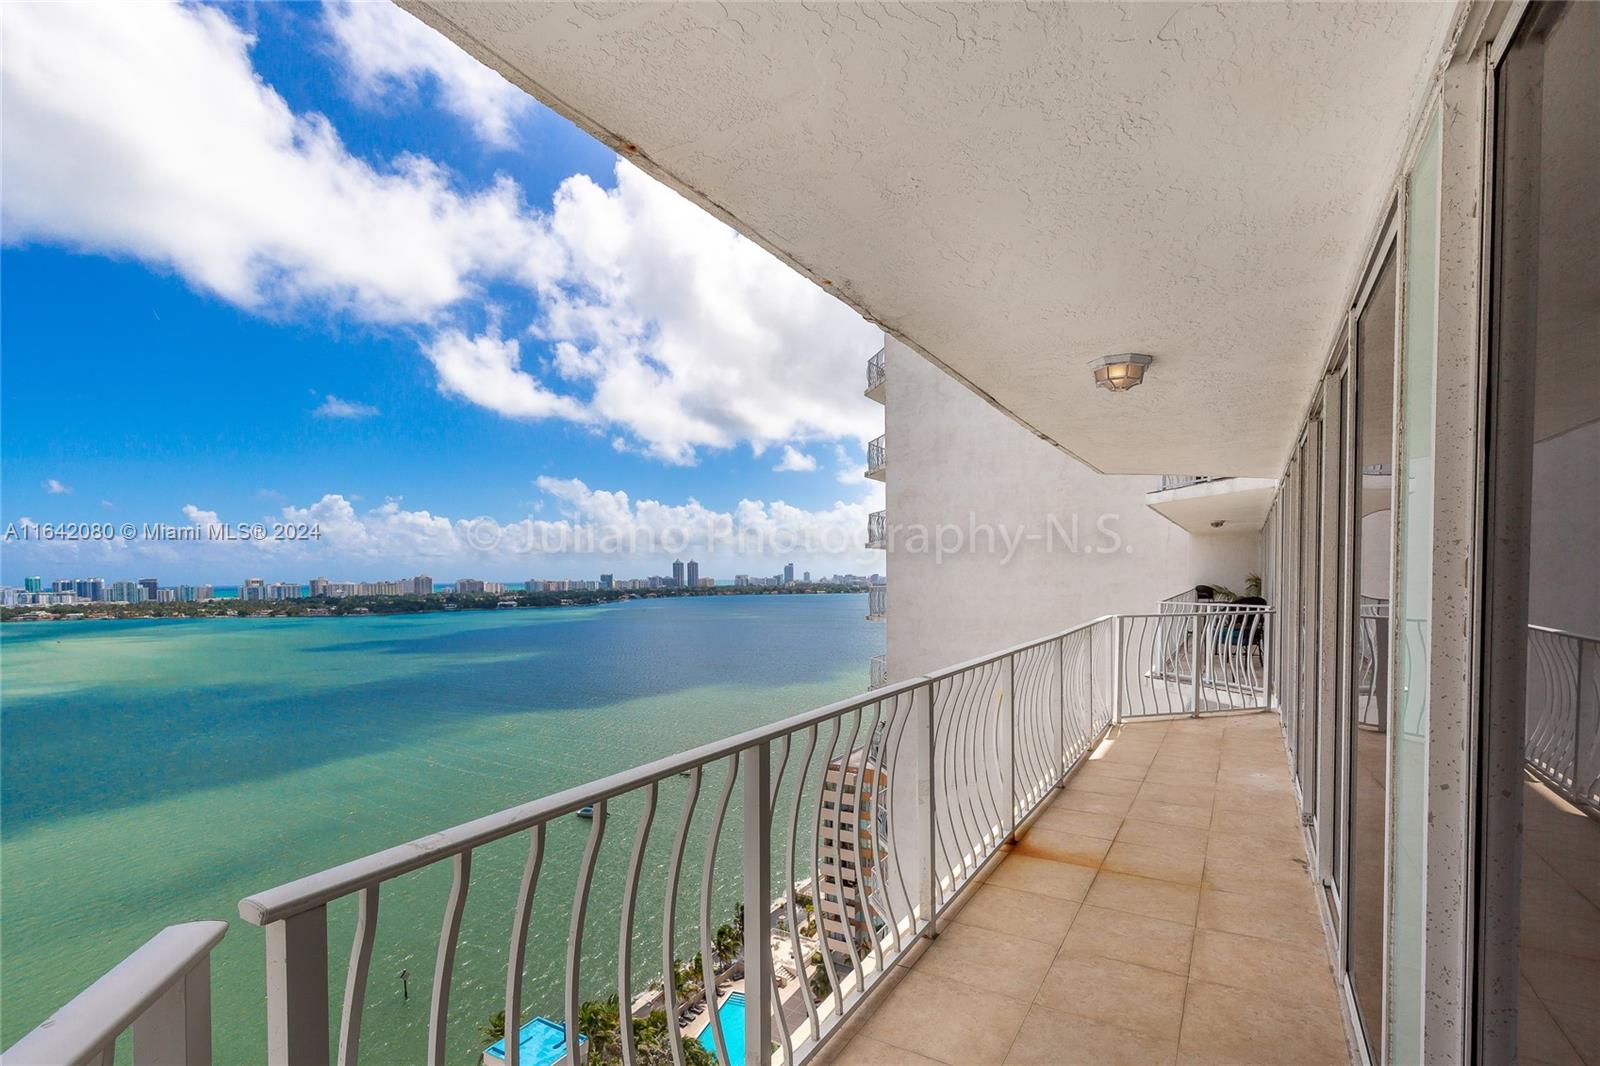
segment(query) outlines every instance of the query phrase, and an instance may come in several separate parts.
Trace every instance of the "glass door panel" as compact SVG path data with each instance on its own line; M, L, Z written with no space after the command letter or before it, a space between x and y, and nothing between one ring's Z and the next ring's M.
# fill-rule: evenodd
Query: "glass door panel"
M1395 253L1391 247L1357 319L1353 416L1355 496L1353 566L1357 602L1349 658L1354 673L1348 680L1348 882L1343 903L1347 926L1347 971L1369 1049L1376 1048L1382 1020L1386 801L1387 796L1388 676L1392 509L1393 413L1397 301Z

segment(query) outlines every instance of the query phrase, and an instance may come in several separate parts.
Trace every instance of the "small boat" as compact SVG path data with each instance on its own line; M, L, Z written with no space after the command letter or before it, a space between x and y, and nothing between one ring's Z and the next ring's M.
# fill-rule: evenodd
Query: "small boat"
M679 778L688 778L692 776L690 771L685 770L678 773Z
M593 818L594 814L594 810L593 805L586 805L574 813L576 817L587 820Z

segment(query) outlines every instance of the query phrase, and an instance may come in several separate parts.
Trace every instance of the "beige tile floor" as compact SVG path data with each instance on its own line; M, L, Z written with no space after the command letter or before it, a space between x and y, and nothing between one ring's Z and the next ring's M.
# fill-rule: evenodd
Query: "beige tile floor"
M828 1061L838 1064L1138 1063L1348 1064L1351 1060L1314 898L1276 716L1257 715L1129 724L1107 739L980 885L967 889L935 940L909 952L837 1039Z

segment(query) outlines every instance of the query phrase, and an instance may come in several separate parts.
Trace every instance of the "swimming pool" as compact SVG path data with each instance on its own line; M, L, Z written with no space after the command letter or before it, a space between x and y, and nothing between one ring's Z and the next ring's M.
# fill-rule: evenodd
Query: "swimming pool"
M732 1066L745 1066L745 998L742 992L735 991L717 1010ZM698 1037L698 1042L715 1056L716 1052L715 1042L711 1026L708 1024Z

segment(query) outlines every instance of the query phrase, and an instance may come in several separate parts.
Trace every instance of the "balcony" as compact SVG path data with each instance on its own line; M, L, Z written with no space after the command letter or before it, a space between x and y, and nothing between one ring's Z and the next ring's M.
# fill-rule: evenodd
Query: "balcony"
M989 1063L1142 1062L1346 1063L1351 1062L1276 716L1247 715L1170 721L1135 721L1112 729L986 871L953 902L932 944L906 958L848 1027L848 1042L822 1062L964 1061Z
M1048 1056L1061 1038L1085 1047L1226 1052L1282 1039L1298 1056L1328 1059L1339 1019L1326 978L1275 716L1262 714L1270 677L1252 635L1270 629L1270 611L1114 615L578 786L260 892L239 903L240 917L265 931L267 1060L298 1066L357 1062L381 900L431 893L442 910L425 1031L416 1017L417 1060L445 1061L477 1044L471 1021L499 1010L536 1034L559 1048L616 1047L625 1061L661 1060L707 1033L720 1061L800 1066L847 1044L859 1052L887 1043L891 1059L944 1038L970 1062ZM14 1047L7 1060L47 1048L43 1061L93 1059L125 1028L178 1063L209 1061L205 958L224 930L214 922L167 931ZM454 973L469 891L477 887L476 919L505 930L503 992ZM702 1018L673 982L653 979L699 953L695 982L718 1007ZM610 989L653 1025L612 1030L581 992L604 999ZM747 1011L742 1047L719 1015L735 994ZM1172 719L1170 710L1246 712L1223 720ZM519 1041L496 1045L507 1063L519 1063ZM741 948L727 948L722 932L737 921ZM560 948L547 937L555 926L568 930Z
M1190 533L1253 532L1262 528L1277 489L1277 479L1204 475L1162 475L1158 488L1146 495L1147 506Z
M865 476L882 482L886 480L887 472L887 457L886 434L869 442L867 446L867 460Z
M886 616L886 584L871 585L868 590L869 600L868 611L866 618L870 621L883 621Z
M885 348L880 348L868 361L866 367L866 376L867 386L864 393L866 397L880 403L884 403L886 399L885 380L886 382Z
M869 513L867 535L865 547L869 549L887 549L887 515L885 510Z

